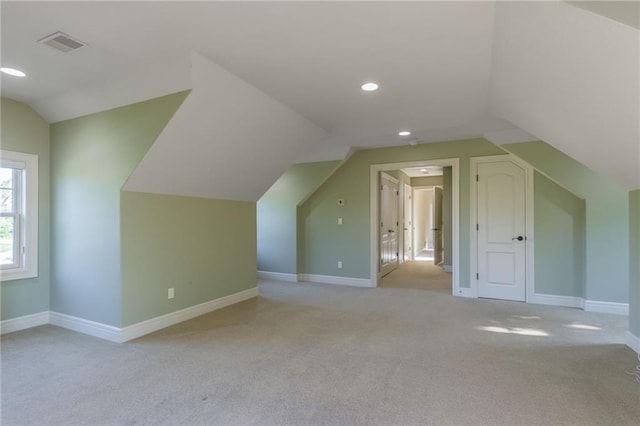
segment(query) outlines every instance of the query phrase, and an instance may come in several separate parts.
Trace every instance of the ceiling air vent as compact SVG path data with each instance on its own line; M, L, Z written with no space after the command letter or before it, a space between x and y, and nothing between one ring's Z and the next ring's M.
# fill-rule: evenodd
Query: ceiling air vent
M57 50L67 53L78 49L86 45L86 44L64 33L60 32L57 32L38 40L38 42L49 46Z

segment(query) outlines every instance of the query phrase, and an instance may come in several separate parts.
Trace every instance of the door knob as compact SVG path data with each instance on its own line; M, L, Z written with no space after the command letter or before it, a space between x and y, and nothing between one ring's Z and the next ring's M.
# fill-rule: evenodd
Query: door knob
M512 240L524 241L522 240L526 239L522 236L520 236L512 238Z
M388 230L388 232L392 233L396 232L393 230Z

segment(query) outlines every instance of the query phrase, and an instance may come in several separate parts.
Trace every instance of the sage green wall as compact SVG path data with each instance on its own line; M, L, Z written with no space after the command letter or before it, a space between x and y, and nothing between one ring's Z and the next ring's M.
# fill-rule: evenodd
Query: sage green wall
M257 269L263 271L297 274L297 207L300 202L319 186L340 163L340 161L324 161L322 162L295 164L288 168L285 172L257 202Z
M9 319L49 310L50 300L50 150L49 125L34 111L26 104L3 97L1 101L1 130L0 139L2 149L38 155L38 276L34 278L6 281L1 283L1 320Z
M120 188L161 132L188 93L183 92L115 109L53 124L51 128L52 206L52 267L51 310L58 312L114 326L121 325L120 213Z
M417 177L411 178L411 186L415 187L424 186L439 186L443 185L443 176L425 176L423 177Z
M452 266L453 258L453 253L452 249L453 243L452 204L452 167L443 167L442 183L443 189L443 231L444 253L443 265Z
M165 314L256 287L256 203L131 192L123 191L120 196L121 204L122 325L127 326ZM170 300L167 296L168 288L174 288L175 298Z
M538 141L504 145L502 147L520 157L576 195L586 200L586 216L585 293L583 297L588 300L624 303L629 302L629 199L627 191L544 142Z
M534 216L535 266L535 293L564 296L583 297L585 290L584 272L585 268L585 202L536 171L534 177Z
M640 189L629 193L630 240L630 311L629 326L630 330L636 337L640 338Z
M302 272L311 274L334 275L357 278L370 278L370 188L369 184L370 166L376 164L451 158L460 158L460 254L461 287L469 287L469 157L504 154L500 148L483 139L467 140L358 151L308 200L299 209L300 239L299 254ZM339 207L336 201L339 197L346 200L345 207ZM343 270L337 270L337 260L343 260ZM343 217L344 225L337 225L336 217Z

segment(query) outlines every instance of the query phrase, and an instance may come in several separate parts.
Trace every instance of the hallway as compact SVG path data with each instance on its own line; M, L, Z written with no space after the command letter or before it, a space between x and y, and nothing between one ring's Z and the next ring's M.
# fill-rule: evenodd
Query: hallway
M380 283L380 287L385 288L396 288L419 289L434 291L438 291L451 293L452 289L452 275L443 271L441 267L433 264L433 262L425 261L411 261L400 265L398 268L381 279Z

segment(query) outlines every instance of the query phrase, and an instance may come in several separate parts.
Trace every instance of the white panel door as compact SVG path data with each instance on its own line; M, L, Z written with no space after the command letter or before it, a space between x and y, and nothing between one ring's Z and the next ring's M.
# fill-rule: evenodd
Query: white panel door
M525 301L526 279L526 234L525 199L526 201L525 170L511 161L497 161L486 163L479 163L477 171L478 176L477 189L478 293L480 297L520 301Z
M443 217L442 212L443 202L442 204L443 195L442 188L438 187L434 187L433 212L433 225L432 229L434 257L434 265L440 265L443 261L443 244L442 235Z
M405 262L412 260L411 251L412 253L412 245L411 241L412 237L412 186L405 184L404 187L404 219L403 223L404 247L403 256Z
M397 268L399 263L398 242L398 200L399 196L398 191L398 181L385 173L381 173L380 202L380 215L381 219L380 230L380 271L383 276Z

